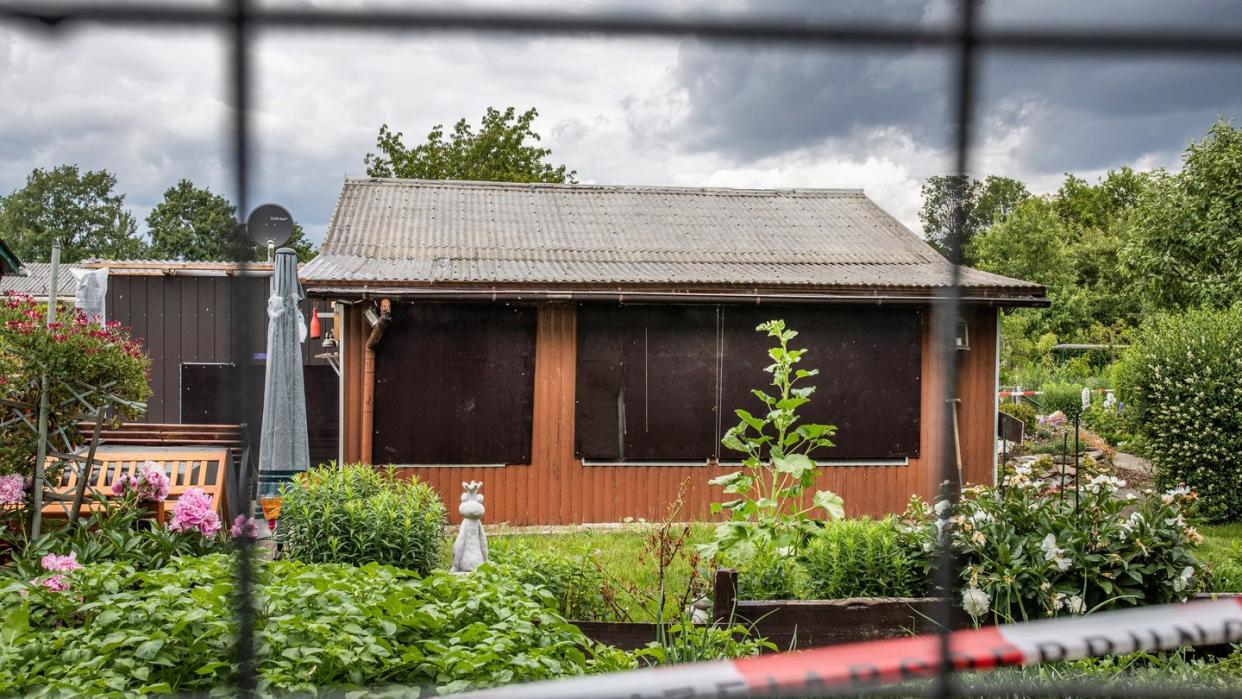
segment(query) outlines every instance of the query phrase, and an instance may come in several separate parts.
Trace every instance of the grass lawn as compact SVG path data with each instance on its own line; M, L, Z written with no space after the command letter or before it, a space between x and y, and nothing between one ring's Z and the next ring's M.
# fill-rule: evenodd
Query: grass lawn
M632 529L617 531L603 531L583 530L570 533L540 534L507 534L502 530L488 534L489 549L501 558L512 548L523 548L563 557L582 556L586 565L597 565L604 575L606 582L615 590L617 605L624 609L632 621L648 621L653 619L656 605L653 600L641 600L626 591L630 589L652 591L658 587L658 565L655 557L647 553L645 543L655 528L636 524ZM669 567L669 580L666 584L667 599L684 594L690 573L689 559L695 552L695 545L710 541L714 524L692 524L683 555ZM666 605L665 616L669 618L678 612L674 605ZM681 533L681 525L674 525L673 534Z
M1205 539L1199 550L1199 555L1214 571L1212 589L1218 592L1242 592L1242 522L1229 524L1205 525L1198 527Z

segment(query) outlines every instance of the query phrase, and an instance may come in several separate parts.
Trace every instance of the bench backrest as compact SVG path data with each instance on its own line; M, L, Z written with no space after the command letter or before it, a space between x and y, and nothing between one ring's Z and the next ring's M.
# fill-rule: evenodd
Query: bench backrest
M95 455L97 463L92 471L90 485L101 494L111 498L111 486L123 474L135 475L143 463L151 461L162 465L170 483L166 507L170 512L173 504L189 487L195 487L212 496L214 509L222 514L226 512L227 483L231 460L230 450L226 448L206 448L199 450L177 450L173 453L137 448L132 451L101 451ZM77 484L77 473L72 469L66 469L57 488L61 493L72 493ZM60 504L53 504L48 507L60 508Z

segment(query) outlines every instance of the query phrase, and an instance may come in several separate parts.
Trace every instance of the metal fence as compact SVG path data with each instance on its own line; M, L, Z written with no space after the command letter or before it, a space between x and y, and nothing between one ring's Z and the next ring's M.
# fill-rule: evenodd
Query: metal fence
M1122 30L1107 28L979 28L979 0L959 0L955 23L935 28L878 22L819 22L794 19L638 14L588 14L548 11L263 7L246 0L223 0L221 5L178 7L155 1L110 6L98 3L0 2L0 21L57 32L80 25L196 29L226 33L228 41L230 123L227 128L231 151L234 197L239 215L248 212L252 145L250 114L253 66L251 42L255 31L509 33L552 36L686 39L753 47L849 48L860 51L922 48L952 54L952 114L946 115L953 132L954 171L960 178L970 174L980 58L986 52L1052 53L1085 56L1242 58L1242 33L1172 31L1161 28ZM837 695L950 697L986 695L1136 697L1191 696L1239 696L1242 691L1194 690L1183 687L1096 685L1078 682L1037 687L955 678L949 652L949 633L940 633L940 661L934 682L919 688L874 688ZM254 625L252 562L249 555L238 555L236 615L240 630L236 650L240 696L252 696L256 684L252 640ZM956 497L951 395L944 395L940 450L945 497ZM957 386L953 322L935 324L935 348L944 372L937 386ZM959 273L955 265L944 297L936 302L936 318L956 318L960 304ZM955 589L958 574L950 546L944 546L933 576L941 589ZM959 202L948 234L949 258L960 265L965 213ZM237 318L233 349L238 366L250 346L249 323ZM940 629L951 628L951 594L935 615ZM255 401L241 371L239 392ZM239 250L238 263L248 263L248 251ZM233 308L245 308L239 298Z

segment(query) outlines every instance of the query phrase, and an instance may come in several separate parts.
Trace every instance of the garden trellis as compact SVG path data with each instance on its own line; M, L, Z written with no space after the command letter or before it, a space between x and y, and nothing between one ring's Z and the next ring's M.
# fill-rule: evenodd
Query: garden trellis
M1002 51L1074 53L1080 55L1198 56L1225 59L1242 57L1242 35L1162 30L998 28L981 31L977 25L977 1L961 1L956 24L935 29L880 23L828 23L781 19L728 18L686 15L587 14L552 11L537 12L288 7L256 7L246 0L234 0L223 5L176 6L153 2L107 6L97 3L0 3L0 20L58 31L80 24L165 28L194 27L227 32L230 39L229 101L233 109L230 127L235 197L239 212L247 212L251 166L251 38L257 29L271 34L293 30L412 32L515 32L544 35L687 38L752 46L784 45L807 50L828 47L867 49L920 48L952 52L955 58L951 121L954 135L955 172L964 178L970 171L979 54ZM236 608L240 629L236 651L242 696L253 693L254 679L250 630L253 626L251 557L238 555L238 602ZM942 395L943 405L940 452L944 482L953 484L952 395ZM949 653L949 634L939 636L938 673L930 693L942 697L957 693ZM954 318L960 305L956 266L937 305L940 318ZM955 353L954 323L942 321L936 329L935 351L947 360ZM1078 685L1059 689L1085 696L1153 695L1139 688L1107 689ZM960 264L964 212L958 205L947 241L951 260ZM955 588L957 578L953 557L946 551L937 565L936 578L945 588ZM248 324L239 317L233 346L238 362L246 356ZM956 386L956 362L944 360L941 386ZM239 376L240 394L254 401L243 371ZM937 618L948 622L951 610L946 600ZM1003 693L1012 689L990 685L989 691ZM244 268L246 255L239 249L236 256ZM945 494L953 498L957 489L949 487ZM1182 697L1194 692L1179 688ZM1033 693L1029 687L1012 690Z

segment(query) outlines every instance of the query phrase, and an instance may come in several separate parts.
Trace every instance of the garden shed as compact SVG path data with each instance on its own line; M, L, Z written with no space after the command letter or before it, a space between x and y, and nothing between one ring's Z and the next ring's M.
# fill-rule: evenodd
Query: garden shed
M449 503L456 501L462 481L483 480L490 520L523 524L556 524L659 517L686 482L684 518L707 515L710 502L721 497L706 482L739 458L719 445L738 408L759 410L751 389L765 386L768 339L753 330L760 322L779 317L800 333L792 345L809 350L802 366L820 369L814 400L802 409L806 420L838 425L836 447L815 455L826 465L818 485L843 495L849 513L878 515L902 509L911 494L931 495L940 470L933 457L940 430L938 403L950 394L935 384L941 371L931 345L933 303L944 295L952 270L947 261L858 190L766 190L429 181L347 178L318 256L301 270L309 296L333 302L341 347L341 459L399 466L434 485ZM999 309L1047 304L1040 285L964 268L960 276L965 311L953 321L958 330L960 452L967 481L993 481Z
M21 270L22 266L21 262L4 241L0 238L0 279L5 277L19 274Z

